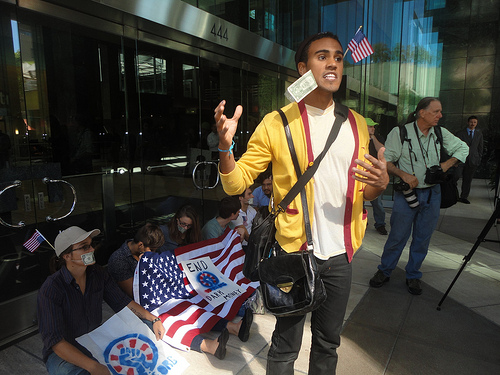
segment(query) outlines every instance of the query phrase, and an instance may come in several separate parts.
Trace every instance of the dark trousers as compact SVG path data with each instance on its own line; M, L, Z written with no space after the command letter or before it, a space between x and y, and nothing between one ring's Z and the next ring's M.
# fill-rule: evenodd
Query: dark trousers
M336 350L340 344L340 336L350 291L352 272L351 264L347 260L346 253L324 261L317 259L318 269L326 289L327 299L318 309L312 312L311 320L312 342L309 363L309 369L308 373L312 375L335 374L338 356ZM272 337L271 347L268 354L267 375L294 375L294 364L300 350L306 316L276 318L276 325Z
M461 163L457 168L455 172L455 177L457 181L462 176L462 182L460 198L465 199L469 196L472 180L475 172L478 166L475 166L468 163Z

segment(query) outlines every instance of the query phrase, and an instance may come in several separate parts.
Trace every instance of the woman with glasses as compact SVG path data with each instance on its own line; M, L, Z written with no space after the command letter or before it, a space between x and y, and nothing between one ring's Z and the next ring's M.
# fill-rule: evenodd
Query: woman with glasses
M167 251L173 251L175 248L201 241L201 231L197 212L191 205L185 205L178 209L173 218L166 224L160 226L164 236L165 241L163 245L156 250L157 253L161 253Z

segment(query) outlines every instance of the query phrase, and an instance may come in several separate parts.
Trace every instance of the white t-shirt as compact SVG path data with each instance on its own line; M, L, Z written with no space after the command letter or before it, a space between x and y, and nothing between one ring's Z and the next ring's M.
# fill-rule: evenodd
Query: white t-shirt
M349 120L346 120L342 125L339 134L320 164L318 169L314 175L314 219L312 227L313 242L315 255L322 260L345 253L344 228L344 221L348 183L350 176L349 170L355 148L355 141ZM315 159L323 149L335 119L333 104L324 111L320 109L306 105L310 130L312 148Z
M238 218L237 219L232 221L232 224L233 222L235 228L242 225L247 229L249 235L251 233L252 223L257 213L257 212L252 206L248 206L247 211L248 212L244 212L244 211L240 209ZM242 240L242 245L247 245L247 241L246 240Z

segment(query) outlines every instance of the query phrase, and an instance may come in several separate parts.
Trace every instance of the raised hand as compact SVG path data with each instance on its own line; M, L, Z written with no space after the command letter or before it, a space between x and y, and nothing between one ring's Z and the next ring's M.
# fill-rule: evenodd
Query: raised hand
M235 134L237 129L239 119L242 113L243 109L241 105L237 106L235 111L233 117L229 119L224 113L226 101L222 100L214 111L215 113L214 117L217 125L217 129L219 136L219 149L227 150L231 145Z
M369 162L370 163L357 159L354 161L363 169L355 168L351 169L354 173L353 178L375 188L382 190L385 190L389 182L389 177L387 171L387 163L384 155L385 147L381 147L378 152L378 159L368 154L364 155Z

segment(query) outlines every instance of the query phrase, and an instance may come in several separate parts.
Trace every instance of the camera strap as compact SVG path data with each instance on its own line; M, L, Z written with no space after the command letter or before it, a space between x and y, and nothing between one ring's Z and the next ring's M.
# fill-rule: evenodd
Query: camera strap
M400 134L402 146L403 146L405 141L409 142L408 143L409 154L409 158L412 170L412 174L415 176L414 166L413 164L412 153L415 158L415 161L417 161L416 155L412 148L412 144L411 140L407 136L407 132L406 125L404 125L400 127Z
M429 158L428 153L429 146L431 141L430 136L429 137L427 148L427 149L424 154L424 149L422 144L418 133L418 129L416 123L416 121L414 121L413 125L415 132L421 151L424 160L424 164L427 170L428 168L427 162ZM439 161L440 156L438 152L437 147L435 142L433 142L435 147L436 155ZM412 167L413 169L413 164Z

